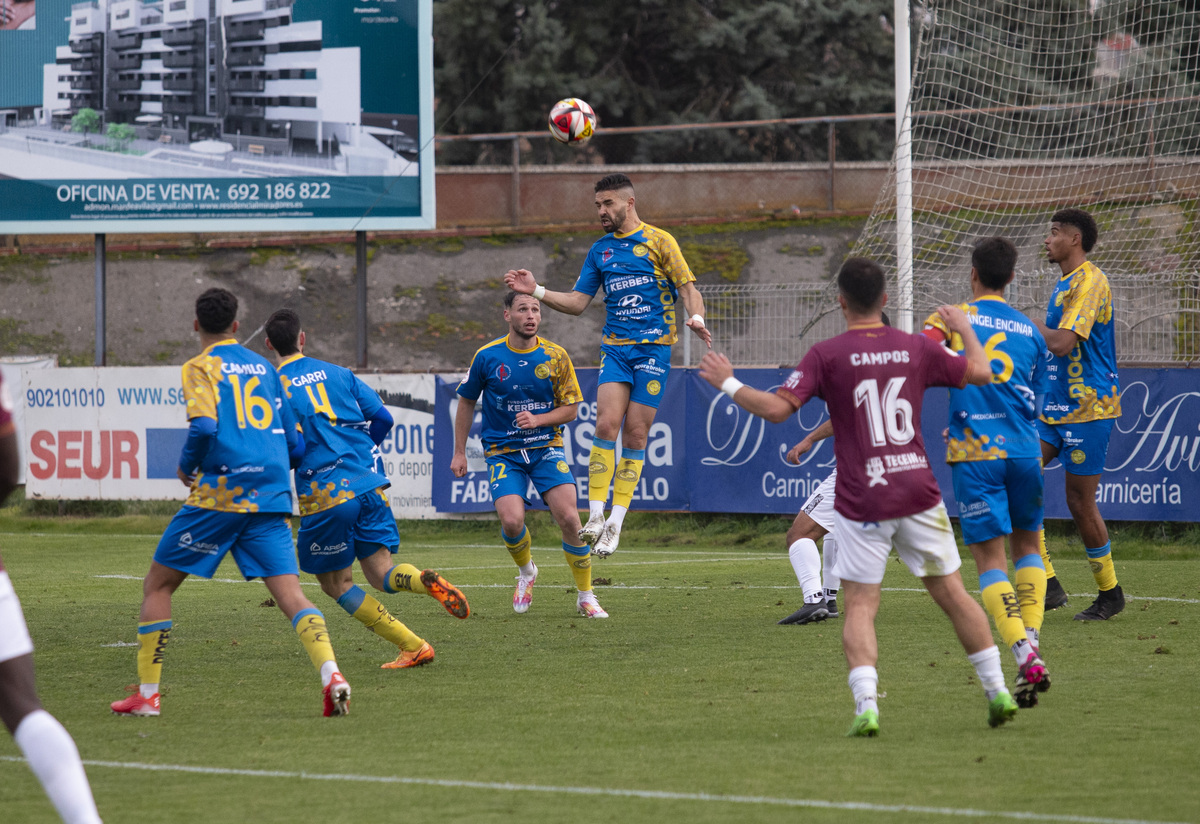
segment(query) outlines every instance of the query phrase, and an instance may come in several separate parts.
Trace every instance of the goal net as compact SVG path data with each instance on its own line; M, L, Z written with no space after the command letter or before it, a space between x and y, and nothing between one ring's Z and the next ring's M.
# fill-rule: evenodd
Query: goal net
M1021 254L1009 301L1025 312L1041 314L1061 270L1046 261L1042 246L1053 211L1066 206L1084 207L1098 220L1100 238L1089 257L1106 272L1113 289L1118 329L1118 358L1125 364L1187 365L1200 362L1200 205L1200 6L1194 3L1121 0L1032 0L963 2L935 0L912 7L913 72L911 97L913 316L915 330L938 304L969 299L970 247L981 236L1004 235L1015 241ZM893 307L897 302L897 209L894 159L892 183L883 190L853 252L879 260L889 272ZM842 330L840 314L825 312L803 334L807 344Z

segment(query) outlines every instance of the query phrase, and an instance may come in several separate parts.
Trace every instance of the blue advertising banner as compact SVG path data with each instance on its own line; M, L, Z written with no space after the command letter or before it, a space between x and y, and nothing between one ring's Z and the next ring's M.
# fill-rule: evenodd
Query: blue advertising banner
M770 424L743 411L691 370L674 369L671 374L647 448L647 462L634 507L640 509L793 515L835 464L832 440L821 442L795 466L785 462L786 451L829 416L823 402L815 399L782 424ZM1123 415L1112 432L1105 471L1096 494L1102 515L1118 520L1197 521L1195 502L1200 495L1200 370L1124 369L1121 374L1125 388L1122 398ZM448 472L453 440L454 384L438 379L433 498L436 509L453 512L478 512L492 509L481 452L475 457L478 469L460 481ZM922 432L931 464L951 515L958 514L941 433L948 420L948 389L930 389L924 397ZM587 459L594 427L597 369L582 369L578 372L585 399L578 420L567 427L567 459L577 480L581 507L587 499ZM1064 469L1056 459L1046 469L1046 518L1070 519L1064 492ZM737 374L747 385L769 391L783 383L789 369L739 369Z

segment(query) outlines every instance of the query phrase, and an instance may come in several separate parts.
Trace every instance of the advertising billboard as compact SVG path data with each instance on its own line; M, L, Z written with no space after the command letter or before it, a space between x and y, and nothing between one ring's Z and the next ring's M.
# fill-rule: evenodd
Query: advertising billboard
M0 120L0 234L247 231L430 229L435 223L432 136L432 0L380 0L370 3L333 3L316 0L47 0L25 1L20 29L0 30L0 51L15 70L6 76Z

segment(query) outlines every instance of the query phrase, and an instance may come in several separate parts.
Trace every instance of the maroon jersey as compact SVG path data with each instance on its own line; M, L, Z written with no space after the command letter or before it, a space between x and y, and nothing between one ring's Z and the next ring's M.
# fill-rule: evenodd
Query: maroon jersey
M969 362L922 335L914 335L880 324L855 328L812 347L776 393L798 408L812 396L825 400L832 420L838 473L835 490L835 510L855 522L874 522L907 516L930 509L941 501L941 492L929 467L922 436L920 419L924 390L930 386L964 387Z
M4 384L2 375L0 375L0 437L15 432L15 425L13 421L12 414L14 407L11 394L9 394L8 387Z

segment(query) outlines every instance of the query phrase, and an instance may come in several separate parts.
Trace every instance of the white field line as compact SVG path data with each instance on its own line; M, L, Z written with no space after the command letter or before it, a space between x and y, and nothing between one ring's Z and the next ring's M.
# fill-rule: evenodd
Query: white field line
M88 767L225 776L408 785L460 788L505 792L558 794L751 805L862 811L877 813L908 813L920 816L935 815L972 818L991 817L1027 821L1065 822L1069 824L1185 824L1143 819L1124 819L1078 815L963 808L876 804L863 802L839 802L822 800L626 789L598 787L563 786L406 777L316 773L89 760L82 762ZM0 761L23 762L24 758L13 756L0 756Z

